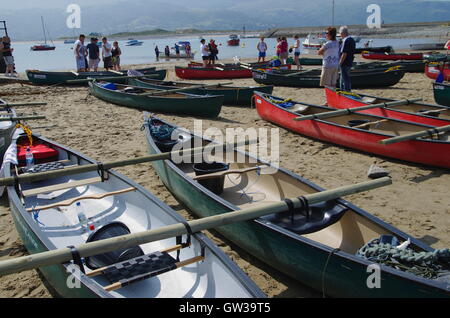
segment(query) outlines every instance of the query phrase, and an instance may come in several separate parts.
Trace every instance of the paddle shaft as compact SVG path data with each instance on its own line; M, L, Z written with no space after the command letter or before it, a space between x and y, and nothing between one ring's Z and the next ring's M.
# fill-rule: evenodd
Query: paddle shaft
M385 103L381 103L377 104L358 107L354 108L350 108L322 113L293 118L296 121L300 121L318 119L322 119L340 116L342 115L346 115L360 111L375 108L394 106L405 105L414 103L423 100L420 98L416 99L408 100L402 100Z
M41 115L37 115L35 116L28 116L10 117L0 117L0 121L11 121L28 120L33 120L46 119L46 117Z
M390 138L379 141L379 143L383 144L384 145L389 145L395 143L412 140L417 138L429 136L445 132L450 131L450 125L445 125L447 126L438 127L418 132L400 136Z
M228 85L234 84L230 82L228 83L211 84L205 85L199 85L181 88L176 89L162 90L146 93L145 93L139 95L143 96L162 95L192 90L195 89L214 87Z
M31 106L42 106L47 105L47 103L41 102L39 102L34 103L12 103L0 104L0 107L14 107Z
M158 241L187 234L187 229L183 223L175 224L156 229L106 239L82 244L76 247L80 257L87 257L104 253L116 250L124 249L156 241ZM289 208L285 201L280 201L262 206L258 206L242 210L234 211L187 222L193 233L220 227L229 224L251 220L267 215L275 213L286 212ZM67 248L62 248L41 253L24 256L0 262L0 275L4 275L45 266L64 263L70 261L73 257L71 249ZM364 182L306 195L304 196L310 205L320 202L337 199L343 196L349 195L385 186L392 184L391 178L387 177ZM290 199L296 208L301 208L303 203L297 198Z
M239 142L232 144L217 144L204 146L202 147L186 149L181 149L177 151L156 154L118 161L114 161L102 163L103 170L107 170L125 166L150 162L160 160L166 160L171 158L172 156L181 152L184 154L191 153L197 153L221 147L225 149L230 146L236 148L243 145L248 145L258 142L254 140L239 143ZM20 175L16 178L19 183L40 181L48 179L82 173L97 171L102 167L97 164L85 164L87 165L75 166L57 170ZM15 177L0 178L0 185L7 186L15 184Z

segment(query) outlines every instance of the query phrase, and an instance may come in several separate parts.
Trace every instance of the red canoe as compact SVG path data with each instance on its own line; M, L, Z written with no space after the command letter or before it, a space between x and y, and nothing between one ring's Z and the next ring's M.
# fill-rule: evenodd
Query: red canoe
M446 168L450 168L450 142L446 134L444 140L435 140L422 138L400 142L385 146L379 143L381 140L413 132L426 130L432 128L431 126L383 117L356 113L343 115L325 119L316 119L301 121L293 121L294 118L308 115L317 114L335 110L331 108L296 102L287 102L280 98L256 92L255 97L255 103L258 114L262 119L309 137L365 152L406 161ZM369 123L365 129L349 126L356 123L360 125Z
M386 53L366 52L362 52L362 57L366 59L377 60L422 60L423 58L423 54L421 53Z
M450 125L450 108L442 106L422 103L411 103L403 105L384 107L362 110L360 113L370 114L380 116L420 123L433 126L443 126ZM333 108L344 109L365 106L372 104L388 103L396 100L360 94L349 93L325 88L328 106Z
M251 69L241 68L225 68L221 70L220 67L213 68L183 67L176 66L175 71L177 76L182 79L223 79L246 78L252 78L252 73Z
M448 64L445 65L444 70L443 67L444 66L437 64L431 64L427 63L425 67L425 73L428 78L436 80L438 76L441 71L443 68L444 78L444 80L449 81L450 79L450 69Z

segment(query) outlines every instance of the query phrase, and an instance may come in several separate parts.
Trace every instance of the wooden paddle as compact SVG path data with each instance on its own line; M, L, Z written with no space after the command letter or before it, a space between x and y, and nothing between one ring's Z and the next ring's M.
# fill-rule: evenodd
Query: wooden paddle
M124 249L152 242L175 237L187 234L187 229L183 223L177 223L168 226L136 233L129 234L78 245L76 249L81 257L87 257L105 253L120 249ZM212 229L226 225L256 219L266 215L288 211L290 208L285 201L279 201L232 212L222 213L218 215L203 218L187 222L193 233ZM50 265L61 264L73 260L72 249L68 248L61 248L49 251L6 260L0 262L0 275L5 275ZM387 177L377 179L356 184L344 186L330 190L303 195L310 205L331 200L337 199L341 197L386 186L392 184L392 179ZM299 208L304 206L299 198L291 198L293 208Z
M240 169L237 169L224 171L213 173L202 175L197 176L193 177L193 180L202 180L220 177L231 174L243 174L249 172L258 170L263 168L264 167L270 167L268 166L258 166L254 167Z
M258 140L249 140L251 141L237 142L233 144L229 144L225 143L221 144L212 144L196 148L182 149L175 151L156 154L146 156L123 160L107 162L102 164L104 170L131 165L169 159L174 155L182 154L183 156L191 153L197 154L219 148L226 149L231 149L227 147L237 148L241 146L252 145L250 144L258 143ZM98 171L100 165L96 164L88 164L84 165L76 166L57 170L20 175L16 177L0 178L0 184L5 186L14 185L16 181L20 183L32 182L46 180L48 179L88 172Z
M193 86L176 89L165 90L161 90L145 93L140 94L141 96L145 96L162 95L180 92L203 88L214 87L227 85L231 85L233 83L231 82L227 82L229 83L212 84Z
M417 132L409 134L394 137L381 140L379 143L385 145L389 145L395 143L412 140L422 137L431 136L434 134L439 134L445 132L450 131L450 125L445 125L447 126L438 127Z
M416 99L408 100L402 100L385 103L376 104L358 107L354 108L350 108L333 111L329 111L327 112L299 117L294 118L293 120L298 121L311 120L318 119L322 119L334 117L351 114L360 111L368 109L386 107L394 106L411 104L423 100L420 98Z

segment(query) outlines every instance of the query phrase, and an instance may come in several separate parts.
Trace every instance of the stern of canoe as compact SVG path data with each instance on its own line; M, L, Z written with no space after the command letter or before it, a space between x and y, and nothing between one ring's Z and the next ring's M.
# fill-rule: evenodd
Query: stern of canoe
M441 105L450 107L450 86L446 84L440 83L435 83L433 84L434 92L434 96L436 103Z

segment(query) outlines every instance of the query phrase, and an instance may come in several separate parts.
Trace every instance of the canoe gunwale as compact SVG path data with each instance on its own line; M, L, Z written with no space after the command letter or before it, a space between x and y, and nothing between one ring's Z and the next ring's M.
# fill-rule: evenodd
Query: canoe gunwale
M347 261L355 262L367 267L372 264L377 264L357 256L331 247L313 240L294 233L275 224L258 219L246 221L268 230L285 236L301 244L309 245L315 249L327 254L335 256ZM425 251L433 251L433 248L410 236L398 229L351 203L341 198L335 200L355 213L377 224L405 240L409 238L415 246ZM202 186L187 175L170 160L164 160L164 166L171 170L188 183L198 191L212 199L218 204L232 211L239 210L239 208ZM445 290L444 283L434 281L419 277L409 273L396 270L382 264L378 264L382 270L384 274L392 275L399 279L411 281L411 280L420 285L433 288L441 292ZM157 153L162 153L154 142L149 131L149 119L154 118L168 125L175 126L168 122L155 116L151 117L149 113L144 112L144 124L146 137L150 146ZM310 181L301 177L286 169L281 167L276 167L280 171L318 191L323 191L324 189ZM241 153L250 158L256 159L263 164L273 167L271 163L250 154L246 152L235 149L235 151ZM166 186L179 202L183 204L172 191L169 186ZM450 285L447 285L447 292L450 292ZM203 137L190 133L194 136L202 138ZM209 139L204 138L207 142Z
M262 298L266 296L248 276L217 246L202 232L192 233L193 238L205 245L209 253L213 254L234 276L249 293L255 297ZM108 174L112 175L132 187L138 192L162 210L165 213L179 223L184 223L185 219L169 207L161 200L151 193L138 183L132 180L126 176L114 170L108 170ZM9 198L12 202L20 214L20 216L33 231L36 236L47 249L56 249L56 246L40 231L40 227L34 222L29 222L28 218L24 218L23 215L29 215L20 201L14 186L8 186L7 189ZM112 294L103 289L100 285L96 284L92 279L81 273L76 273L75 277L87 288L99 296L106 298L115 298ZM99 162L70 148L48 139L39 135L35 135L40 139L82 160L95 164ZM11 177L11 172L12 164L8 163L5 167L5 177ZM67 269L68 263L60 264ZM25 135L21 134L13 142L18 138Z

